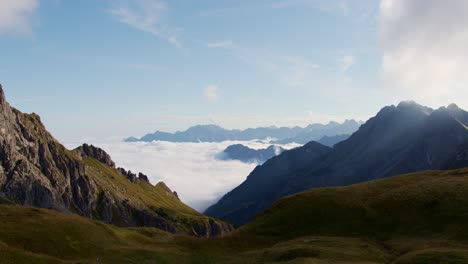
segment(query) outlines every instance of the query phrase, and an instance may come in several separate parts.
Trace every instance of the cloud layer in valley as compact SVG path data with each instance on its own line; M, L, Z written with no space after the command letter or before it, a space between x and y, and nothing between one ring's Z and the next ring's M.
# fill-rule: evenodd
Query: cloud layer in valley
M240 143L255 149L266 148L269 144L258 142L233 142L211 143L176 143L155 141L150 143L139 142L135 143L126 143L117 139L105 141L94 141L88 142L103 149L110 154L117 165L136 172L142 172L148 175L152 183L155 184L160 181L164 181L173 191L177 191L181 200L197 210L202 211L222 197L226 193L243 182L250 172L255 168L256 164L248 164L233 160L226 161L216 159L216 155L223 151L226 147L232 144ZM299 146L293 143L282 147L289 148ZM75 147L79 144L66 144L71 148Z

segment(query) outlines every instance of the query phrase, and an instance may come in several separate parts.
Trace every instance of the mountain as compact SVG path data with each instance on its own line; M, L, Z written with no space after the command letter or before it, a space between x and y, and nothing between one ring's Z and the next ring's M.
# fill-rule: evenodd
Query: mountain
M287 144L292 143L305 144L311 141L316 141L325 140L325 143L330 143L326 141L325 137L332 137L339 136L339 138L343 138L344 135L350 135L359 129L359 127L364 123L353 120L345 120L344 123L340 124L336 122L331 122L327 125L315 124L310 125L302 130L300 133L293 137L281 139L272 142L278 144Z
M260 140L273 138L278 140L274 144L283 144L296 142L304 144L311 141L320 139L325 136L333 136L345 134L350 134L356 131L359 127L361 123L354 120L347 120L343 123L331 122L325 125L321 124L312 124L304 128L298 127L289 128L287 127L269 127L251 128L244 130L227 130L215 125L200 125L192 127L185 131L179 131L172 134L158 131L152 134L148 134L139 139L132 137L125 140L127 142L136 142L140 141L147 142L158 141L181 142L219 142L231 140L246 141L260 139Z
M272 145L265 149L252 149L241 144L234 144L236 145L231 145L226 148L219 156L218 154L218 158L224 160L238 160L247 163L256 163L261 164L269 159L278 155L282 153L282 152L286 150L278 146Z
M207 215L221 218L239 225L244 224L264 209L269 208L274 201L283 196L303 191L311 188L341 186L417 171L455 168L468 166L466 147L468 143L468 113L454 105L435 110L419 105L414 102L403 102L396 106L389 106L382 109L378 114L363 125L348 139L335 145L332 150L321 147L311 150L309 145L291 151L287 151L256 168L242 184L224 196L221 200L206 211ZM295 158L310 159L307 163L291 164L291 160Z
M162 182L153 187L142 172L138 176L121 168L117 168L109 155L100 149L86 144L70 152L47 131L37 114L24 114L9 105L6 101L2 87L0 85L0 197L13 204L53 209L61 212L72 213L121 226L150 226L174 233L184 233L200 236L210 236L224 234L232 229L229 225L205 216L182 203L174 193Z
M315 189L285 197L274 203L272 207L241 228L225 236L206 239L171 234L152 228L121 228L95 221L72 214L64 214L49 210L7 205L0 205L0 263L145 263L178 264L201 263L207 264L230 263L289 263L382 264L386 263L403 264L430 263L457 264L468 263L468 168L450 171L429 171L393 177L345 187Z
M323 145L327 146L332 147L336 144L345 140L349 138L351 136L346 134L344 135L329 136L325 136L323 137L319 140L317 142Z
M206 215L214 215L238 225L245 223L253 218L259 212L270 207L273 202L285 195L280 190L289 184L289 175L293 173L299 173L307 168L312 164L322 162L327 155L332 152L331 148L322 145L313 141L300 148L289 150L269 160L262 165L256 167L242 184L227 194L216 204L207 209Z

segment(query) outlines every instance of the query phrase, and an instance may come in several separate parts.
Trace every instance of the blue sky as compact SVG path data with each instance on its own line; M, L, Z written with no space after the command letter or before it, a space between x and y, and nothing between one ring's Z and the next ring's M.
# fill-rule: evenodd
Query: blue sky
M467 109L466 69L468 59L466 29L467 6L463 0L455 0L448 5L436 0L372 0L259 0L251 1L229 0L84 0L80 1L58 0L1 0L0 6L0 80L11 104L23 111L39 113L47 126L61 141L118 136L140 135L157 130L175 131L196 124L214 123L230 128L272 125L303 125L314 122L341 121L347 118L365 119L373 115L383 106L411 98L434 107L454 101Z

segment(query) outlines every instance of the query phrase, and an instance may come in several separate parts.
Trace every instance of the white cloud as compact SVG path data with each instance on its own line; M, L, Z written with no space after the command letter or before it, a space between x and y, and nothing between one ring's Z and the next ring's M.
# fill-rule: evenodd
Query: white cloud
M177 35L172 31L166 23L165 25L163 18L168 9L168 4L162 0L124 0L116 2L110 12L118 21L129 25L139 30L150 33L161 39L163 39L167 41L178 48L182 48L182 45L179 40Z
M405 95L428 104L445 104L451 101L468 100L468 77L466 73L468 69L468 6L467 0L452 0L448 1L432 0L380 0L380 40L383 51L383 80L387 87L399 91Z
M271 2L271 7L276 8L284 8L302 6L316 8L322 11L329 12L337 12L343 15L348 15L350 9L347 1L335 0L275 0Z
M247 164L237 161L224 161L216 159L216 155L232 144L241 143L256 149L265 148L269 145L257 142L233 142L211 143L174 143L157 141L149 143L127 143L116 140L94 141L87 142L102 148L110 154L117 165L136 172L142 172L148 175L153 184L163 180L173 191L177 191L182 201L197 210L202 211L218 200L225 194L245 180L249 173L255 168L256 164ZM282 147L289 148L298 146L293 143ZM66 144L71 148L76 147L78 144Z
M313 75L320 66L303 58L273 52L266 50L257 50L246 48L236 44L229 40L227 41L223 41L206 43L206 47L224 49L241 61L256 69L275 76L281 84L290 87L295 87L304 86L310 83L310 80L313 79Z
M355 63L355 57L352 55L344 55L343 57L339 59L339 66L342 71L348 71Z
M17 34L30 34L32 30L31 27L31 15L33 15L39 5L38 0L0 0L0 34L4 33Z
M206 100L210 102L217 102L219 98L219 88L217 85L211 84L204 89L204 95L203 93L205 100Z
M219 41L209 42L205 43L207 47L212 48L228 48L233 46L234 45L233 41L229 40L222 40L224 41Z

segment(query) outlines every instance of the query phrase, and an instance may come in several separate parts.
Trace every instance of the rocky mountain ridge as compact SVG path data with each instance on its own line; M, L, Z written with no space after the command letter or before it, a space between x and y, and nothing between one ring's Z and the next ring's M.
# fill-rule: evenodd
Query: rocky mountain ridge
M460 168L468 166L466 151L468 146L468 112L459 108L454 104L434 110L410 101L385 107L374 117L361 126L359 130L346 140L339 143L327 151L320 151L318 147L311 152L309 144L304 147L285 152L255 169L242 184L224 196L219 202L208 209L206 214L227 220L239 225L247 222L260 212L270 207L273 202L281 197L303 191L311 188L343 186L417 171ZM299 164L292 164L291 160L298 156L306 159L309 155L315 159Z
M52 209L62 212L73 213L121 226L150 226L174 233L183 233L206 237L224 234L232 230L231 226L220 221L206 217L182 203L174 193L162 182L155 186L151 185L146 175L140 173L136 180L130 181L129 176L133 173L115 169L115 164L107 153L100 149L86 144L70 152L47 131L37 114L24 114L9 105L5 97L2 86L0 84L0 197L14 204Z

